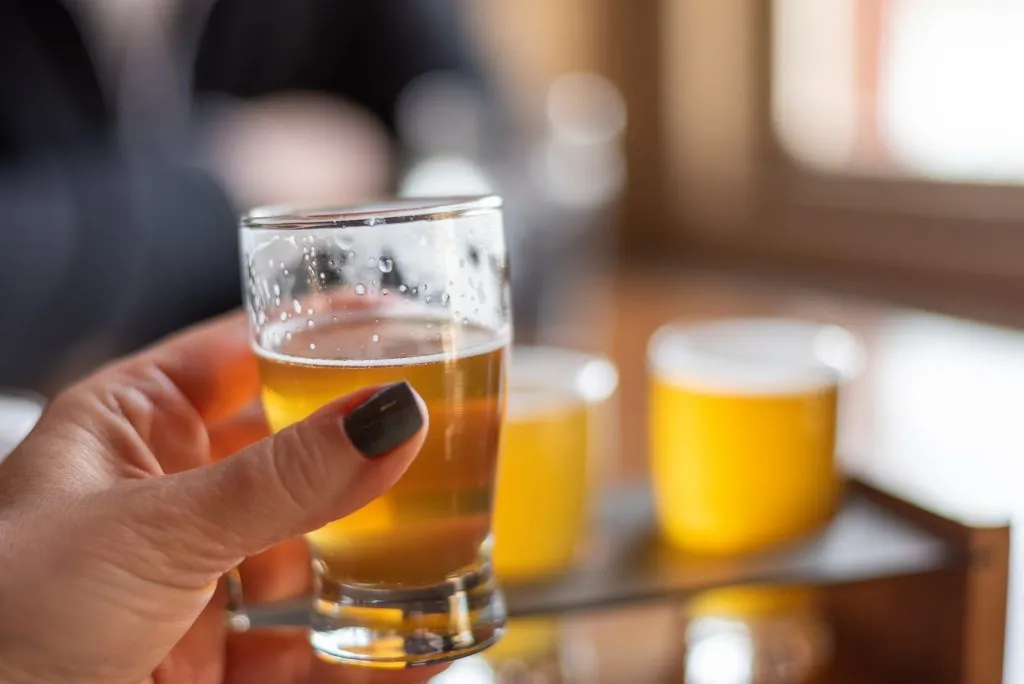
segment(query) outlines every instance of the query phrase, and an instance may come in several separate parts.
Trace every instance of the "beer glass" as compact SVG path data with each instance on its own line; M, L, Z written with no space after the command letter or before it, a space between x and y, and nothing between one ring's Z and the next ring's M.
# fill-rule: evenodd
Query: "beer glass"
M407 380L427 404L430 423L425 445L408 470L389 492L353 514L306 535L316 581L310 640L323 658L381 666L399 667L451 660L482 650L499 638L505 619L504 603L491 569L490 521L500 435L505 413L507 348L510 340L510 304L500 198L401 200L334 210L259 209L243 218L241 230L246 301L261 371L263 407L272 430L279 431L337 397L368 386Z
M828 521L837 506L842 484L835 460L838 397L841 384L853 372L860 349L855 337L840 327L807 321L755 317L665 326L651 340L648 360L651 376L651 437L653 486L661 527L668 541L688 551L726 554L741 553L791 541Z
M585 531L594 485L613 439L615 419L610 400L618 384L615 366L603 357L563 348L514 346L510 357L508 418L503 437L494 519L494 565L503 582L531 580L562 571L572 564Z

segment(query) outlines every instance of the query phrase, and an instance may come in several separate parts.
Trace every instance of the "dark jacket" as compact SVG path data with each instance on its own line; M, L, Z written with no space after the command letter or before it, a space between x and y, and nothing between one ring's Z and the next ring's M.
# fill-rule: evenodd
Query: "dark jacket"
M115 119L103 94L74 14L58 0L0 0L0 385L38 387L68 350L98 335L114 341L120 353L186 324L239 304L240 300L235 209L213 178L203 171L188 143L126 145L113 134ZM200 102L223 94L244 99L293 89L338 94L369 109L393 130L396 101L405 86L421 74L436 70L456 70L479 80L452 0L218 0L211 10L189 11L195 0L182 0L183 11L175 20L175 45L185 88Z

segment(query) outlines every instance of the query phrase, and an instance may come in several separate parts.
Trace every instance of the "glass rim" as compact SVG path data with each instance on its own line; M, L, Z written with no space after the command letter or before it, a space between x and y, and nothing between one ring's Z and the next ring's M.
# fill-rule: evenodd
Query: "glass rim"
M362 227L460 218L488 213L502 208L503 202L501 196L489 194L474 196L429 197L396 197L347 205L331 206L316 206L270 205L253 208L241 217L241 227L250 229L299 230L335 228Z
M844 385L857 376L863 364L864 347L859 336L844 326L829 322L783 315L719 317L669 322L659 327L649 339L647 347L647 367L649 373L668 383L753 394L774 394L786 391L803 391L816 387ZM788 357L731 358L728 351L712 348L715 337L720 344L722 337L763 340L765 335L787 337Z
M570 391L579 401L590 404L604 402L616 393L619 383L618 370L614 362L603 354L564 347L541 345L518 345L512 344L509 354L509 391L512 395L518 390L554 389Z

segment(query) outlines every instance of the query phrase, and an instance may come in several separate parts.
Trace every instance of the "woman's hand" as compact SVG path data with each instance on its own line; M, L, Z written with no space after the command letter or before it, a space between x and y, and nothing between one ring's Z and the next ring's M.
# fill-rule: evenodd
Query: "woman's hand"
M353 445L363 443L342 418L373 394L373 389L337 400L304 421L269 438L257 403L258 375L241 316L232 316L200 327L104 369L55 398L34 431L0 467L0 683L185 684L424 681L432 672L413 670L393 673L325 664L313 657L303 632L259 629L244 635L228 634L224 626L224 597L217 580L244 557L247 598L279 599L304 590L309 566L300 543L277 545L354 511L385 491L399 478L423 444L427 414L416 394L406 393L416 409L382 413L385 432L398 446L379 458L367 458Z

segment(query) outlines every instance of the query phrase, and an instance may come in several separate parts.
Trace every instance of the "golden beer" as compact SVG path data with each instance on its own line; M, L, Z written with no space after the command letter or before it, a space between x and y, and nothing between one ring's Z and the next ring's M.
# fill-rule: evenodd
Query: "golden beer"
M495 568L503 580L526 579L561 570L572 561L584 527L589 482L588 461L588 406L577 397L513 389L499 472L494 525L495 540L494 555Z
M835 461L838 393L842 375L836 363L852 349L852 337L837 328L798 321L751 319L663 329L651 342L650 425L653 484L661 528L670 542L689 551L713 553L741 553L792 540L827 522L837 507L842 482Z
M502 580L528 580L560 571L572 564L585 532L595 480L605 451L614 437L611 427L614 423L608 401L618 382L613 364L600 357L565 349L542 347L516 347L511 356L508 415L502 441L494 519L494 565Z
M417 318L376 318L371 311L364 320L342 323L314 320L298 329L266 336L278 340L269 351L259 351L264 409L274 432L299 420L338 397L366 387L405 380L411 384L426 403L430 422L424 448L392 490L353 514L310 533L307 538L323 576L340 583L403 587L432 586L476 564L489 531L493 488L505 402L506 340L491 330L446 321Z

